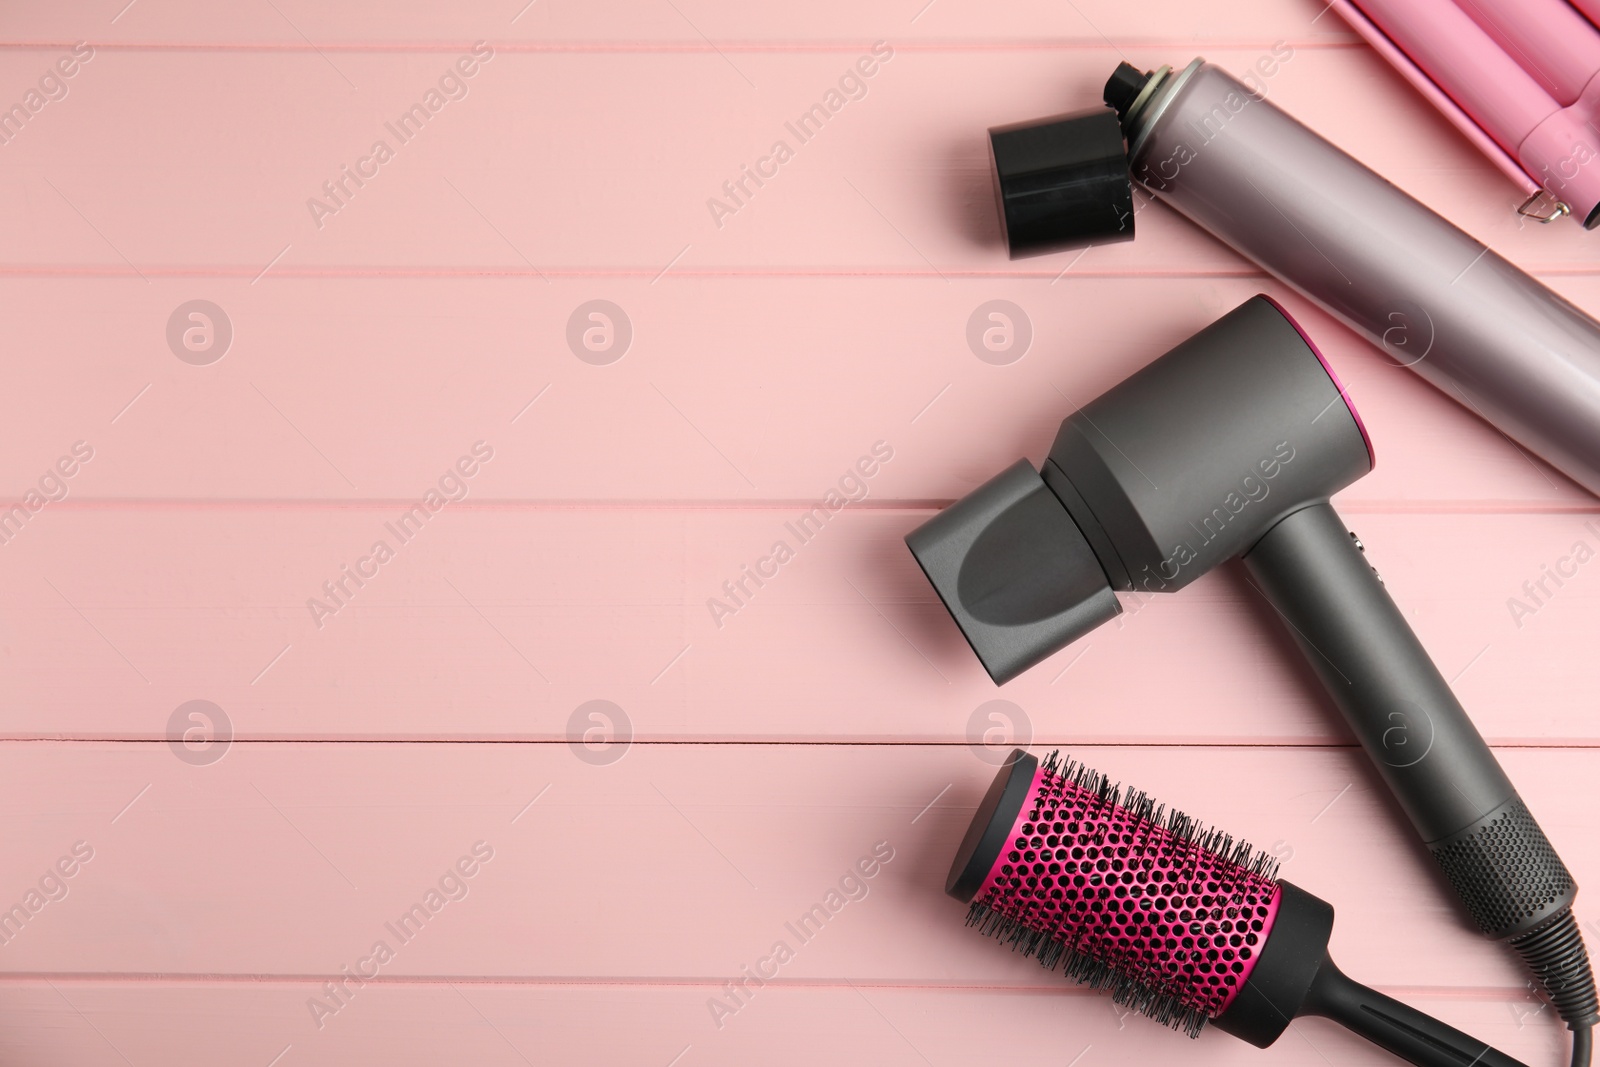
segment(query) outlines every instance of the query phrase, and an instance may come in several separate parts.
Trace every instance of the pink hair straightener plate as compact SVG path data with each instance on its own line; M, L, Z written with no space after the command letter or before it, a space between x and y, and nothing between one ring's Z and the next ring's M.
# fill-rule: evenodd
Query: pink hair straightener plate
M1518 213L1546 222L1571 213L1591 229L1600 223L1600 29L1600 0L1355 0L1333 0L1332 6L1527 195Z

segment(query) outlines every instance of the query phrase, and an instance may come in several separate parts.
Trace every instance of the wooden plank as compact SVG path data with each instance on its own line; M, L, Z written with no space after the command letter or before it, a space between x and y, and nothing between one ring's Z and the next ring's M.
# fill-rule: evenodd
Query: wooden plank
M3 900L20 901L74 847L94 854L5 944L0 970L21 977L323 977L387 947L385 978L508 978L549 981L727 979L787 938L795 957L782 968L786 980L1038 989L1039 967L963 926L964 906L941 895L945 868L994 766L960 746L633 745L619 761L601 766L579 760L565 745L236 743L211 765L193 766L159 743L8 743L0 745L0 762L13 799L2 829L11 875ZM1073 747L1079 758L1281 855L1284 876L1333 900L1340 912L1333 948L1345 969L1371 983L1410 987L1517 989L1521 980L1505 949L1468 935L1421 847L1413 843L1359 755L1346 749ZM1600 850L1585 821L1595 802L1594 752L1510 749L1501 758L1579 881L1592 880ZM862 856L888 857L826 924L800 940L785 927L837 884ZM443 881L444 901L424 898L464 856L468 877ZM423 921L390 929L419 900L433 913Z
M492 462L470 481L471 500L680 502L816 501L881 440L895 457L877 468L868 489L874 501L950 501L1023 456L1045 456L1061 417L1236 305L1263 289L1282 298L1318 340L1362 411L1380 462L1344 499L1388 507L1590 507L1593 498L1530 458L1461 405L1267 278L0 279L17 354L0 370L0 388L28 399L0 423L0 499L16 500L32 489L78 441L95 451L66 485L69 500L415 501L482 440L496 451ZM985 307L1003 299L1021 308L1014 362L986 362L967 335ZM609 352L585 349L582 330L604 327L581 310L598 298L617 304ZM183 348L182 330L200 330L191 340L204 344L206 321L187 319L187 305L198 298L215 303L211 353ZM1558 289L1583 306L1600 308L1600 278L1558 277ZM224 316L231 337L215 363L196 365L175 355L167 325L177 316L177 350L198 359L220 350Z
M773 984L717 1029L705 1003L719 991L708 985L544 985L520 983L389 983L369 985L317 1030L305 1005L320 989L310 982L253 981L244 983L54 981L5 982L7 1025L0 1046L10 1062L76 1065L134 1063L267 1063L281 1053L281 1065L336 1065L377 1060L399 1064L473 1063L487 1067L523 1067L530 1063L638 1064L743 1065L754 1063L802 1067L824 1062L867 1062L903 1067L984 1062L997 1051L1030 1062L1134 1063L1177 1062L1203 1067L1265 1059L1262 1054L1215 1030L1192 1042L1137 1016L1121 1018L1105 996L1044 985L1028 990L914 988L858 983L853 987ZM1564 1029L1514 990L1483 991L1467 997L1385 990L1528 1063L1552 1063L1566 1056ZM1330 1022L1298 1021L1269 1054L1274 1065L1389 1067L1394 1061ZM172 1034L182 1030L185 1047L175 1049Z
M636 737L664 742L735 737L773 741L965 741L987 702L1004 698L1040 740L1329 742L1347 736L1275 616L1232 567L1173 595L1125 599L1125 615L1004 688L995 690L900 540L931 512L845 509L805 545L787 529L799 510L542 510L484 506L444 512L406 543L387 530L392 508L71 509L64 504L12 539L0 590L7 604L0 727L8 737L165 737L172 709L196 698L222 705L239 737L567 739L580 705L598 698L620 705ZM1487 736L1506 742L1594 742L1590 666L1600 592L1591 561L1600 539L1585 515L1369 514L1351 515L1391 591ZM741 575L782 538L796 555L759 589ZM367 557L374 540L393 545L396 555L359 588L341 570ZM722 584L737 581L751 594L738 606ZM1152 664L1182 688L1149 683ZM336 599L322 585L343 582Z
M998 1046L1042 1063L1390 1063L1332 1025L1310 1020L1264 1055L1217 1033L1192 1044L1071 988L961 926L962 908L939 893L949 857L990 774L983 731L1054 745L1272 850L1290 878L1339 907L1334 951L1346 970L1533 1063L1564 1058L1564 1033L1533 1003L1506 952L1473 936L1267 609L1231 570L1147 604L1002 691L989 684L900 542L905 531L1021 454L1040 459L1062 414L1272 281L1160 205L1141 210L1137 243L1011 263L998 246L981 131L987 126L1092 104L1115 61L1183 63L1196 52L1243 71L1282 39L1296 54L1266 81L1270 97L1590 310L1600 310L1593 247L1578 226L1518 228L1504 181L1316 0L951 3L744 5L701 0L369 6L97 0L7 12L0 102L19 100L78 39L97 52L0 152L0 294L12 355L0 369L0 501L57 495L0 540L1 907L51 896L19 931L0 928L0 1059L9 1064L647 1063L987 1063ZM1349 385L1377 441L1380 467L1337 502L1581 883L1598 868L1593 701L1595 502L1302 302L1288 297ZM709 1003L880 840L895 856L767 988L718 1027ZM719 625L707 606L880 440L895 451L852 505ZM319 228L308 204L481 38L496 55ZM731 215L707 205L881 38L896 50L851 101ZM965 338L975 308L1000 298L1024 307L1034 335L1024 359L984 363ZM579 358L566 337L576 308L602 298L625 309L633 335L623 359ZM173 351L168 320L197 298L220 305L234 333L225 356ZM495 451L414 538L387 529L480 441ZM377 978L329 1015L325 985L386 938L396 950ZM398 551L355 591L341 573L385 537ZM438 912L402 940L388 928L433 888Z
M289 0L273 5L278 9L206 5L196 0L177 0L118 15L121 3L107 2L72 8L40 8L10 12L6 18L13 38L32 43L87 39L113 47L211 47L305 48L308 40L335 57L342 51L390 47L430 50L485 37L510 47L666 48L738 51L760 47L834 46L877 37L957 46L992 42L1039 47L1104 43L1105 38L1173 43L1218 43L1286 36L1297 40L1355 43L1357 39L1338 18L1320 17L1320 4L1251 0L1224 6L1152 0L1135 10L1111 0L1082 0L1065 9L1042 0L1009 0L980 7L956 4L894 3L855 4L831 0L789 8L700 0L666 3L635 0L579 5L470 2L456 4L387 6L378 18L359 5L328 7Z
M846 508L804 544L790 530L801 509L535 509L486 505L442 512L406 543L393 535L396 508L75 507L68 500L5 545L1 729L7 737L163 738L176 707L199 698L221 705L241 738L569 739L579 706L599 698L620 705L638 739L889 740L958 742L987 727L983 705L1001 698L1021 709L1006 713L1043 740L1326 743L1346 736L1277 618L1232 566L1177 594L1126 599L1124 616L999 691L986 677L900 539L930 511ZM1597 725L1588 710L1600 591L1600 539L1593 514L1401 514L1361 510L1348 515L1392 593L1486 735L1508 743L1594 743ZM795 555L758 588L744 575L782 539ZM380 539L395 551L389 563L361 562ZM343 567L377 571L358 588ZM747 597L723 588L742 580Z
M411 132L388 130L452 69L452 54L375 52L342 55L336 68L317 52L103 51L79 71L66 98L43 108L6 147L0 218L10 236L1 261L12 271L110 271L127 278L198 271L252 279L323 273L509 271L536 282L540 274L654 277L670 265L673 271L891 272L930 278L964 273L1056 276L1076 253L1009 264L999 250L983 131L987 126L1097 103L1102 83L1122 55L1143 66L1188 61L1192 48L1099 47L1065 50L904 51L879 66L816 132L787 129L834 88L858 57L848 52L761 51L739 57L743 75L716 53L498 53ZM1591 247L1579 226L1519 227L1505 180L1366 49L1303 48L1266 83L1271 98L1510 257L1534 269L1591 269ZM1162 209L1142 212L1138 241L1093 250L1072 268L1079 272L1238 272L1244 262L1185 221ZM57 57L48 49L0 54L0 81L24 91ZM1207 52L1229 70L1250 70L1271 43ZM741 166L764 166L770 176L760 187L742 177ZM785 140L792 159L761 164ZM744 193L730 197L723 183L744 180ZM343 176L343 167L361 168L361 185ZM720 196L731 217L709 206Z

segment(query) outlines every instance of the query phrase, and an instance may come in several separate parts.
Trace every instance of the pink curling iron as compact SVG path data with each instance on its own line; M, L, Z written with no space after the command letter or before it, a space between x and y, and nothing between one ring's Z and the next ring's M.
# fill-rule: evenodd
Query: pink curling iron
M1333 4L1354 28L1529 196L1518 212L1546 222L1571 212L1591 229L1600 223L1600 32L1592 20L1600 21L1600 0L1515 0L1334 0Z

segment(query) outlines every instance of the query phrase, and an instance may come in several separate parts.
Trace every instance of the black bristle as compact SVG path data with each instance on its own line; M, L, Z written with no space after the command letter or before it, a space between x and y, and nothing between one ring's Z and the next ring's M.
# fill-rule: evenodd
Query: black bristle
M1059 970L1066 977L1095 990L1110 990L1113 1002L1197 1038L1208 1021L1203 1012L1183 1006L1180 1001L1133 976L1125 975L1108 964L1072 952L1045 932L1033 929L992 909L988 905L975 901L969 908L967 923L1028 957L1036 957L1046 970Z
M1041 762L1044 769L1053 775L1087 791L1094 792L1102 801L1129 811L1136 817L1160 826L1174 836L1192 842L1202 849L1222 857L1232 864L1244 868L1261 877L1276 881L1279 867L1279 859L1243 840L1235 842L1230 834L1202 823L1177 809L1167 810L1142 791L1132 790L1124 798L1120 784L1112 784L1108 777L1070 758L1063 763L1059 750L1052 750Z
M1144 976L1077 953L1046 930L1037 929L1008 916L980 900L971 904L966 923L1029 957L1036 957L1041 965L1093 989L1110 991L1114 1002L1197 1038L1208 1020L1204 1012L1184 1005L1179 999L1145 980ZM1096 796L1105 804L1123 808L1135 817L1259 877L1276 881L1278 859L1220 830L1205 825L1176 809L1169 810L1142 791L1126 791L1101 773L1068 758L1064 763L1058 751L1052 751L1041 763L1046 772Z

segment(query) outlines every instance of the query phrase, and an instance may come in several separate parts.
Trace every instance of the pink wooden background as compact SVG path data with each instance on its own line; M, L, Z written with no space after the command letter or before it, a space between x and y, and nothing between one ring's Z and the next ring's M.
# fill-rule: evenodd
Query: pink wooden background
M1268 84L1270 97L1591 311L1600 311L1595 239L1576 226L1518 227L1514 191L1316 0L907 0L770 5L714 0L376 2L87 0L10 6L0 18L0 104L42 102L0 147L0 302L5 324L0 500L51 498L0 545L0 906L53 896L0 946L0 1063L11 1065L609 1064L1036 1063L1387 1063L1334 1026L1305 1021L1266 1053L1213 1033L1193 1043L1081 992L965 929L941 877L991 767L968 743L987 728L1073 754L1279 853L1286 875L1339 906L1335 950L1345 969L1535 1063L1557 1062L1564 1036L1501 951L1472 936L1272 617L1231 570L1131 613L998 693L988 682L902 546L903 533L1022 453L1039 460L1062 414L1258 290L1275 294L1312 328L1367 417L1381 462L1338 504L1580 880L1598 884L1600 562L1520 619L1507 603L1581 541L1600 548L1598 503L1163 207L1143 211L1137 243L1012 263L999 250L982 141L985 126L1088 105L1119 56L1146 67L1204 56L1241 72L1281 40L1294 52ZM880 841L894 860L746 1006L716 1022L707 1004ZM879 441L892 452L854 503L720 626L706 606ZM707 205L879 41L893 53L826 127L720 225ZM996 298L1024 308L1033 340L1014 363L981 362L965 341L969 316ZM594 299L622 308L632 339L585 361L568 345L568 319ZM221 308L232 339L183 360L168 342L168 319L195 299ZM386 530L478 444L492 454L408 543ZM405 144L386 131L475 45L491 53ZM306 203L382 138L394 153L319 227ZM382 538L396 552L330 614L306 606ZM394 955L340 1003L323 991L382 939ZM443 879L442 908L403 944L387 928ZM1600 905L1581 897L1594 945Z

